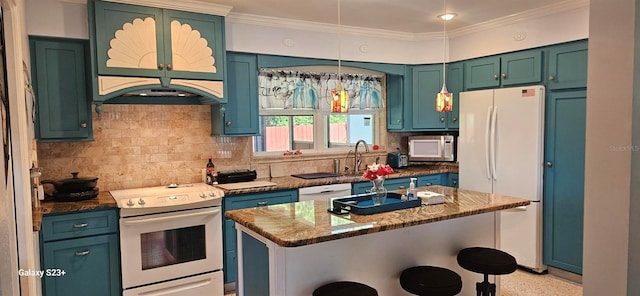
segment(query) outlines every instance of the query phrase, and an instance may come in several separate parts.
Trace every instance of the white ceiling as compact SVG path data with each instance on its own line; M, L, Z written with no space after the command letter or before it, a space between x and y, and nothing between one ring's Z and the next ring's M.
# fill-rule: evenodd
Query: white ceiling
M213 3L232 6L231 15L241 15L246 18L252 15L277 18L330 24L335 25L338 20L338 1L341 1L341 21L343 26L348 26L415 34L441 32L443 28L443 22L436 16L444 12L444 5L443 0L326 0L322 1L302 0L205 0ZM446 5L446 11L458 14L455 19L447 23L447 31L460 29L501 19L510 18L516 18L529 14L533 14L537 11L552 10L556 7L576 0L561 1L555 0L447 0Z

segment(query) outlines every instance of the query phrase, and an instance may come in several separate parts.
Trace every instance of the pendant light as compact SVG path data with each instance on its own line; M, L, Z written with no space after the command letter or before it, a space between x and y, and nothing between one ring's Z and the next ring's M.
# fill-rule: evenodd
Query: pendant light
M446 0L443 0L444 14L440 17L443 21L443 61L442 63L443 67L442 71L443 77L443 83L441 91L436 95L436 112L453 112L453 94L448 92L446 85L446 46L447 42L446 33L446 22L452 18L447 18L448 14L446 10Z
M332 93L331 112L337 113L348 112L348 95L346 90L344 90L341 82L342 78L341 65L341 9L341 1L337 0L338 27L338 36L337 40L338 46L338 70L336 88Z

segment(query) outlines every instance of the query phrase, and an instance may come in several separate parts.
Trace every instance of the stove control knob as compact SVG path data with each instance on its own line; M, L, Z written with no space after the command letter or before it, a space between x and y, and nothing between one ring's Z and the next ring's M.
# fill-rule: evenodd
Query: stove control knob
M126 204L127 204L127 206L131 207L135 205L132 199L129 199Z
M143 200L145 199L140 198L138 202L139 205L143 205L147 203Z
M201 192L199 196L202 198L206 198L207 196L204 192L202 194Z
M211 197L216 197L216 193L214 192L210 192L209 195Z

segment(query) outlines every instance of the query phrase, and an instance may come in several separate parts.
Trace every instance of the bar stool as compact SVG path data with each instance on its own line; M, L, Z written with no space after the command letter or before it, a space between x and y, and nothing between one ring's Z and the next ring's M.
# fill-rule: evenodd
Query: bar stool
M378 296L377 291L373 288L367 285L361 283L346 281L339 281L326 284L314 290L312 296Z
M456 295L462 290L462 281L460 276L454 271L444 268L432 266L416 266L404 270L401 274L400 279L401 287L406 291L415 295L428 296L451 296Z
M462 249L458 254L457 257L458 264L465 269L471 271L478 273L482 273L484 276L484 281L476 283L477 296L496 296L496 284L488 282L488 275L500 275L513 273L517 268L516 258L507 253L493 248L475 247Z

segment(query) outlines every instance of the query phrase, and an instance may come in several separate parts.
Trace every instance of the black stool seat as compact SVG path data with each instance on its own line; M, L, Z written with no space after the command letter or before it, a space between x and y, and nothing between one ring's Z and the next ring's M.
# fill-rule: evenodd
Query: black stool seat
M401 287L406 291L416 295L441 296L452 296L458 294L462 288L462 281L460 276L454 271L444 268L432 266L416 266L404 270L401 274L400 279Z
M480 247L472 247L461 250L458 254L457 257L458 264L462 267L466 269L477 273L497 275L509 274L517 270L517 266L516 259L508 253L496 249Z
M322 286L318 288L313 292L312 296L378 296L377 291L373 288L364 284L360 283L353 282L347 281L340 281L338 282L333 282Z

